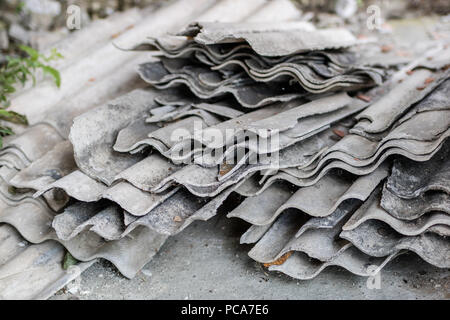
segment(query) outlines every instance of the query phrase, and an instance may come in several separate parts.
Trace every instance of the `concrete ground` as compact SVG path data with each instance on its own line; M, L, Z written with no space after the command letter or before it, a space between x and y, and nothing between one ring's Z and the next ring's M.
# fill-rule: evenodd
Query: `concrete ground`
M220 215L206 222L196 222L176 236L170 238L151 262L132 280L126 279L117 272L114 266L105 261L97 262L82 274L81 282L59 291L52 299L450 299L450 270L436 268L426 263L412 253L398 257L381 271L381 282L380 289L367 289L366 278L353 275L346 270L336 267L328 268L312 281L298 281L282 274L269 272L259 264L250 259L247 254L251 245L239 245L239 236L249 227L246 223ZM76 287L77 292L68 289Z

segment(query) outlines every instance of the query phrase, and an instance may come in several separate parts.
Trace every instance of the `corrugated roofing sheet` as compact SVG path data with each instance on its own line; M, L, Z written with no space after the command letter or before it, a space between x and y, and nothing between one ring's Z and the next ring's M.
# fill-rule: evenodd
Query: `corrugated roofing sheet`
M37 271L32 273L34 289L26 298L47 296L73 278L60 269L64 246L79 261L93 261L98 258L110 260L126 277L133 277L156 253L168 237L181 231L193 221L210 219L233 192L247 198L228 214L253 224L242 237L241 243L255 243L249 254L255 260L298 279L311 279L328 266L339 265L362 277L373 275L399 254L411 250L436 267L447 268L450 257L447 172L446 157L450 119L447 100L448 71L445 67L449 50L444 45L429 54L432 58L409 62L415 71L407 73L396 64L364 63L364 45L346 30L319 30L305 22L280 22L299 18L290 2L256 0L240 2L238 11L234 1L180 0L142 16L133 28L126 28L115 41L119 47L136 49L131 51L119 51L110 41L92 46L88 56L62 69L63 86L59 91L45 83L15 97L14 110L28 115L31 126L18 135L8 138L0 153L1 199L0 230L8 239L17 230L28 242L23 252L30 252L31 258L7 241L0 248L0 295L9 298L23 297L18 289L24 286L23 277L7 277L9 271L20 268L19 276L28 274L25 261L47 255L52 257ZM233 129L233 137L212 146L200 145L194 151L177 158L173 152L200 140L215 130L222 132ZM260 149L253 143L259 139L270 139L274 131L280 132L280 144ZM259 156L280 151L277 164L263 161ZM177 128L189 133L181 141L172 141L172 134ZM117 28L121 29L137 12L123 14ZM176 31L194 20L177 36L159 36L168 31ZM240 153L236 163L229 165L225 159ZM361 95L361 89L381 84ZM216 158L215 151L224 148L224 154ZM133 68L139 64L140 82ZM425 190L437 190L436 195L425 194ZM144 87L144 81L151 83L155 88ZM145 51L159 49L149 57ZM368 270L367 265L377 265L376 270ZM194 122L201 123L201 130L196 130ZM405 210L412 202L416 210ZM275 7L280 14L273 18ZM52 276L40 281L43 274ZM395 158L391 174L391 158Z

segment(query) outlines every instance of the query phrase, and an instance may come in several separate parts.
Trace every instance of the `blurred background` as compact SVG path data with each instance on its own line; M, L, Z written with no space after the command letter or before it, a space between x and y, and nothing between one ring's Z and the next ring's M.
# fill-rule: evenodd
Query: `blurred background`
M39 50L47 48L71 32L66 26L67 8L72 5L79 6L81 15L81 25L85 26L94 20L105 18L118 11L123 11L135 7L141 8L149 6L159 6L171 0L34 0L0 0L0 48L2 55L17 53L17 44L24 44ZM340 26L345 25L358 34L362 25L366 21L369 7L374 4L380 8L381 20L384 22L397 19L414 19L426 16L449 20L450 6L450 0L391 0L387 1L379 0L292 0L304 15L304 20L310 20L320 27ZM389 26L384 24L380 32L389 32Z

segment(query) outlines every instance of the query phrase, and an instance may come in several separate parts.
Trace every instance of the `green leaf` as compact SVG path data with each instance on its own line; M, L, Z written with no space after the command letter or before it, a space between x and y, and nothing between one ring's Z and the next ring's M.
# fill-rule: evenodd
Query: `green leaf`
M22 1L21 1L17 4L16 11L19 15L22 12L24 7L25 7L25 3Z
M13 93L15 92L15 88L9 84L8 83L4 83L3 86L2 91L7 94Z
M25 52L30 56L31 60L37 61L39 57L39 52L34 49L30 47L24 45L20 45L19 48L23 51Z
M14 134L14 133L11 128L3 126L0 125L0 149L3 148L3 136L6 136Z
M7 68L12 68L16 67L20 64L20 60L18 59L12 59L10 58L8 59Z
M64 257L63 262L63 269L66 270L70 267L70 266L75 265L78 263L78 260L71 255L70 252L67 251Z
M6 110L10 105L9 95L16 91L17 84L24 84L31 79L34 85L36 82L35 73L37 69L41 69L43 73L51 76L59 88L61 84L61 77L59 72L45 63L49 61L59 59L63 57L56 49L52 49L48 57L46 57L33 48L21 44L20 49L27 54L27 57L6 57L6 63L0 65L0 120L4 120L9 122L28 125L27 117L16 112ZM13 134L11 129L0 125L0 149L3 142L1 137Z
M14 123L28 125L28 122L26 116L13 111L9 111L4 109L0 109L0 119Z
M41 68L44 72L50 75L54 78L55 82L55 83L57 86L59 88L61 84L61 79L59 71L49 66L42 65Z
M14 133L11 128L2 126L0 126L0 136L6 136L14 134Z
M43 60L47 62L54 60L56 60L64 58L62 54L57 51L56 48L52 48L49 56L48 57L42 56Z

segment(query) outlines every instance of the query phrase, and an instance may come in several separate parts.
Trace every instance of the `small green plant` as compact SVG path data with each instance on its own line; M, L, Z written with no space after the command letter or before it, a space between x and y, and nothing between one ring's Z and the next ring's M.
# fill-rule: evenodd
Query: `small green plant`
M17 5L15 9L16 13L19 14L22 12L25 6L25 2L21 1L17 4Z
M79 262L78 260L71 255L69 251L66 251L65 255L63 259L63 264L62 266L64 270L70 269L69 268L70 266L75 265Z
M40 69L43 73L52 77L59 88L61 81L59 72L47 64L51 61L62 58L62 55L53 49L48 56L44 56L37 51L27 46L21 45L20 50L27 54L27 57L6 57L6 62L0 66L0 119L8 122L27 125L28 122L25 116L15 112L7 110L11 103L9 99L9 95L15 92L17 84L24 85L30 78L34 85L36 81L35 75L36 71ZM2 137L14 134L13 130L9 127L0 124L0 148L4 147Z

